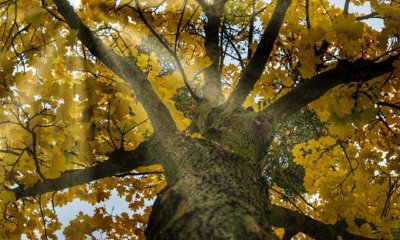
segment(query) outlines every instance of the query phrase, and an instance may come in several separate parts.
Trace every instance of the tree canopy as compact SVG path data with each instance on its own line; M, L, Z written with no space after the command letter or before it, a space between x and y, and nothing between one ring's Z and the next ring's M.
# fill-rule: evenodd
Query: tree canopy
M98 232L110 239L144 239L152 208L151 204L169 185L178 187L189 168L186 162L173 160L187 157L198 148L218 149L255 163L269 196L269 224L279 238L290 239L294 236L322 239L400 239L400 2L393 0L347 0L341 8L326 0L309 1L270 0L83 0L74 7L66 0L1 0L0 9L0 239L20 239L23 234L29 239L57 239L56 231L60 231L68 239L95 239ZM94 213L81 212L75 219L63 226L55 209L78 199L95 206ZM119 214L108 212L101 204L114 193L126 201L131 211ZM383 30L376 30L365 22L372 17L383 21ZM352 12L350 5L359 6L370 3L371 13ZM239 174L242 168L239 163L231 174Z

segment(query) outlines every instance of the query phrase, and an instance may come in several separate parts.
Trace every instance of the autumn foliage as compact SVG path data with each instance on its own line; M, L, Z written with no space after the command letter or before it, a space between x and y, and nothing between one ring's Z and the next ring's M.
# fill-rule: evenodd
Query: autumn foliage
M23 234L29 239L95 239L100 233L110 239L143 239L153 203L159 192L167 186L162 155L152 156L147 161L146 147L158 132L162 132L166 142L174 134L196 141L222 145L243 157L257 160L260 175L269 189L269 198L273 205L291 216L302 216L334 231L343 238L352 234L363 239L400 239L400 50L400 5L398 1L374 0L352 0L339 7L326 0L225 1L183 0L147 1L82 0L73 8L64 0L2 0L0 7L0 239L20 239ZM236 149L235 136L221 137L220 133L239 131L241 127L225 128L224 122L235 122L214 116L228 110L254 116L265 114L271 121L262 154ZM279 238L325 238L309 233L293 220L290 227L284 219L274 220L274 207L269 223ZM56 208L66 206L77 199L95 206L94 212L81 212L70 223L61 223ZM119 214L109 213L103 205L113 194L125 200L131 211ZM371 13L357 13L351 9L364 4L371 5ZM381 19L384 27L379 31L366 22L371 19Z

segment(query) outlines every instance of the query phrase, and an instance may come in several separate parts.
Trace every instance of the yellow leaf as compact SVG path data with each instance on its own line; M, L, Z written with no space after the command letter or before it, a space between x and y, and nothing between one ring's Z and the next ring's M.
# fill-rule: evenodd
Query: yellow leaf
M29 8L24 9L25 20L30 23L31 23L33 27L38 27L42 25L45 20L46 22L46 11L41 7L35 4L35 5Z
M281 239L283 238L285 231L285 229L283 228L275 228L274 231L277 236Z
M144 54L140 54L137 59L137 65L142 69L148 68L147 67L149 63L149 58L148 56Z
M8 202L12 202L16 201L16 198L14 192L6 190L2 190L1 192L0 190L0 200L2 204L7 204Z
M1 54L0 57L0 71L2 71L8 74L12 74L11 73L14 67L14 62L8 59L7 55L3 54Z
M356 40L361 38L363 34L363 23L360 22L356 20L356 18L354 14L350 14L346 16L342 15L338 16L336 23L333 27L334 31L338 34L347 38L347 40Z
M203 137L202 136L200 133L196 132L194 134L193 132L190 136L191 138L198 139L206 139Z

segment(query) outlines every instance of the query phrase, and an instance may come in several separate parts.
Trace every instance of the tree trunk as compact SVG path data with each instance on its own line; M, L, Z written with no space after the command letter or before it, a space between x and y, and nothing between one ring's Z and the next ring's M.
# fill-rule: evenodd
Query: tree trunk
M262 179L260 171L252 159L242 157L226 149L221 145L202 140L195 140L189 139L189 143L174 149L181 153L183 148L186 154L177 154L178 159L173 160L181 166L178 171L172 166L164 166L169 186L160 193L153 207L146 233L147 239L269 239L275 238L270 227L268 218L270 206L268 198L267 186Z

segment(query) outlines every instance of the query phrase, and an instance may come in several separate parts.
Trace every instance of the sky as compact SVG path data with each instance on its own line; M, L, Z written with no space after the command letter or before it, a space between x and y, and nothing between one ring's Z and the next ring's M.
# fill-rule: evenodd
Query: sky
M128 206L128 204L122 199L118 196L115 190L109 200L98 204L94 206L80 200L76 200L62 207L55 208L57 214L61 223L62 223L65 228L71 220L81 211L89 215L92 215L95 207L102 206L106 208L107 212L117 214L124 212L132 213ZM366 14L371 13L371 8L369 2L367 2L362 6L356 6L350 2L349 12L352 13L356 12ZM383 19L370 19L365 21L368 24L372 27L377 30L381 30L383 27ZM343 8L345 0L331 0L331 3L341 8ZM70 3L76 8L80 5L80 0L69 0ZM57 232L58 238L63 240L62 229ZM96 237L99 239L101 239L100 233ZM21 239L27 239L26 237Z
M371 8L370 3L368 0L364 5L360 6L356 6L352 3L350 1L349 12L349 13L353 13L355 12L364 14L368 14L372 12ZM372 27L377 30L381 30L383 27L383 20L381 19L374 18L363 21L365 22ZM345 0L330 0L331 3L338 7L343 8L345 3Z

